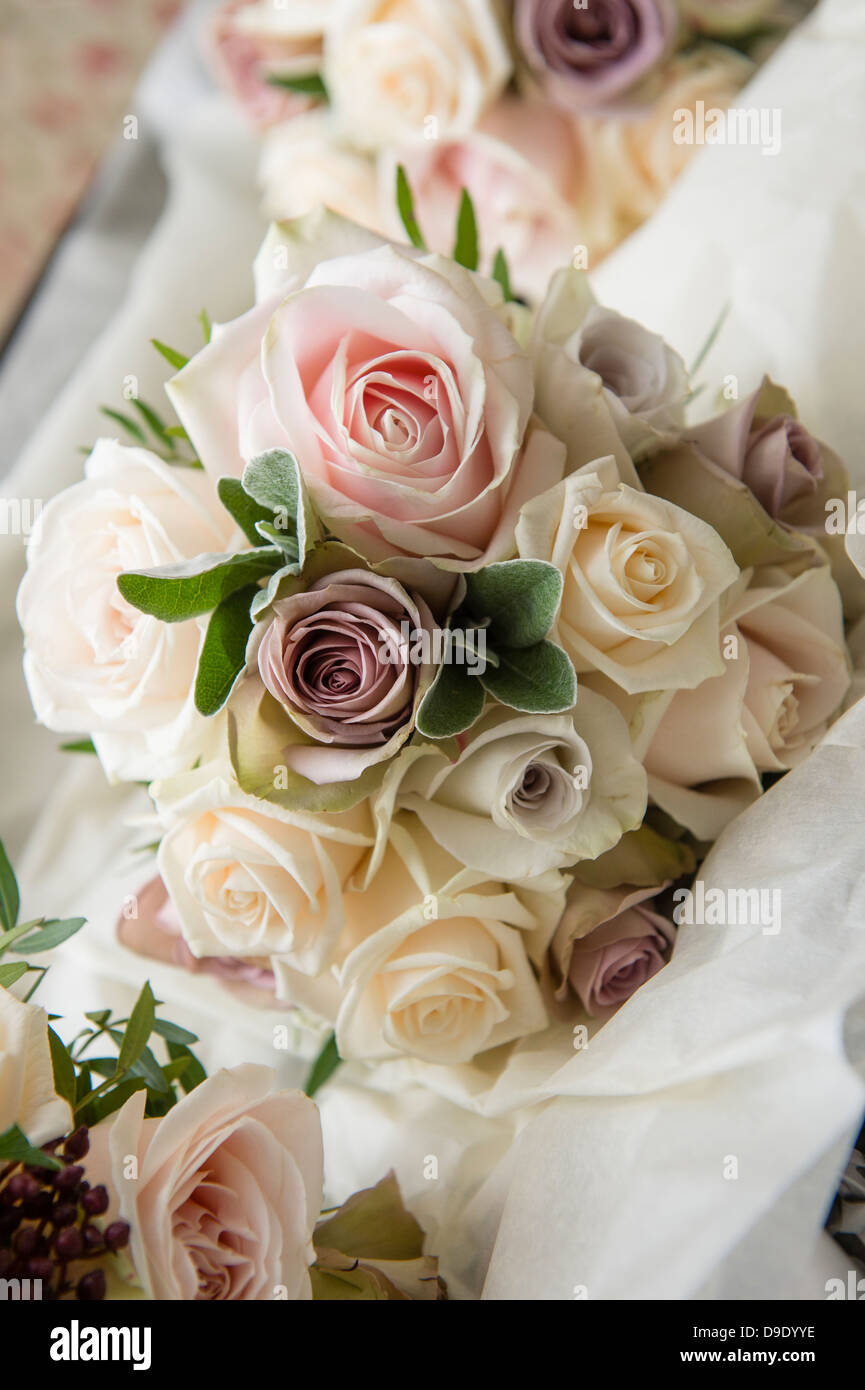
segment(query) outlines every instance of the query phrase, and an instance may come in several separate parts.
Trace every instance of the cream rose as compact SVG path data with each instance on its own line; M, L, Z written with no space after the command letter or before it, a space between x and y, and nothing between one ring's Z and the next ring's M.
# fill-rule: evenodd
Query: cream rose
M483 269L489 274L497 248L504 250L514 291L534 303L544 298L552 274L570 261L576 245L582 241L581 227L587 201L584 174L587 157L571 119L551 105L506 96L491 109L476 128L461 139L431 141L405 148L388 147L379 158L381 208L393 236L402 235L394 195L396 165L400 162L406 167L418 221L429 247L450 255L463 189L472 197L479 228Z
M407 1055L446 1066L468 1061L478 1053L544 1028L547 1017L528 953L540 962L565 900L563 880L556 874L536 883L537 892L517 892L470 871L440 849L413 817L400 816L391 826L388 848L369 889L346 900L345 958L339 972L342 996L335 1028L341 1057L381 1059Z
M628 692L694 687L724 669L719 646L719 598L739 574L729 551L713 528L669 502L620 483L613 459L602 459L568 478L545 495L525 505L516 531L520 556L552 561L564 575L564 589L557 625L557 639L571 658L577 671L598 670Z
M423 137L438 139L467 133L503 88L511 72L511 60L492 0L346 0L331 26L325 44L324 78L338 121L354 144L372 149Z
M237 533L204 473L167 465L147 451L101 439L86 463L86 479L62 492L46 506L28 548L28 570L18 592L18 614L25 638L24 668L32 702L39 721L56 732L91 733L103 765L112 780L145 780L183 770L216 746L225 730L222 720L206 721L194 708L193 695L198 659L207 618L166 625L130 606L117 591L116 577L124 570L168 565L204 553L224 553Z
M158 853L158 868L176 908L185 940L194 956L266 957L277 953L299 972L315 975L329 963L344 923L343 895L374 838L368 803L334 816L289 811L243 792L220 764L210 764L179 779L154 784L152 791L165 831Z
M373 160L355 150L337 134L329 111L313 110L277 125L266 135L262 147L258 174L264 197L263 208L266 216L279 220L294 218L308 213L320 205L376 231L385 232L388 224L380 209L378 180ZM390 202L394 202L392 183Z
M206 467L216 476L241 473L245 462L270 449L288 449L296 456L311 498L329 529L373 563L396 556L427 557L446 570L469 570L512 555L514 523L520 504L563 474L564 446L532 421L533 385L530 361L504 324L501 291L450 261L393 247L330 214L278 226L265 243L258 264L259 307L215 332L213 340L169 385L169 393Z
M69 1105L56 1094L47 1032L48 1022L44 1009L22 1001L0 986L0 1135L17 1124L32 1144L37 1146L68 1133L72 1126L72 1117Z
M322 1203L322 1144L319 1114L313 1102L297 1091L276 1090L274 1073L266 1067L245 1065L217 1072L180 1101L164 1118L144 1118L144 1093L134 1094L117 1114L92 1131L88 1176L102 1166L113 1201L131 1228L130 1247L137 1274L149 1298L160 1301L312 1299L308 1268L314 1258L312 1236Z
M595 693L580 689L575 711L564 715L519 715L499 707L489 710L471 730L456 762L450 762L440 751L432 750L412 763L401 780L396 804L411 810L442 847L469 867L513 883L602 854L642 821L646 803L646 776L632 754L627 727L616 709Z

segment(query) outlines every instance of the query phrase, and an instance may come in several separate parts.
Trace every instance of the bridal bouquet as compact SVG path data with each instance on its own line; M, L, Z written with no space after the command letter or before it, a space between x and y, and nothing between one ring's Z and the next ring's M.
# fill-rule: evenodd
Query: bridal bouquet
M463 186L472 195L490 257L500 242L509 257L516 290L534 302L542 298L551 272L570 259L576 247L592 266L655 210L696 146L674 134L675 121L698 111L720 118L758 66L812 5L808 0L490 0L231 0L213 19L206 42L217 76L264 132L260 171L266 214L277 219L299 216L321 202L389 237L397 235L391 194L395 166L406 165L431 247L444 253Z
M324 1041L318 1080L342 1059L442 1086L455 1078L478 1095L528 1052L555 1073L671 956L678 922L749 923L770 934L780 928L780 896L770 891L703 892L698 867L720 830L814 748L844 704L851 683L844 614L861 604L862 585L835 520L849 493L843 462L805 429L785 391L767 379L745 396L728 376L720 415L688 424L695 388L679 355L650 330L595 303L582 271L560 269L536 315L512 298L505 257L483 277L471 198L463 197L453 260L427 251L403 170L397 192L411 246L392 244L328 211L272 226L255 263L256 304L235 322L205 328L206 344L190 357L159 344L177 371L166 387L180 425L133 398L129 412L109 411L134 442L98 441L82 480L46 505L31 543L17 607L26 638L25 672L38 719L53 730L87 735L111 780L148 782L158 825L158 883L124 940L215 968L243 996L276 997Z

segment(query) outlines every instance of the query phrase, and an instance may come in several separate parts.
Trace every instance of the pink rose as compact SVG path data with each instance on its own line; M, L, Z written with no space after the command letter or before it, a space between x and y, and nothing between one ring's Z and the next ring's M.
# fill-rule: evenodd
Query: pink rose
M158 1301L312 1299L308 1268L313 1259L312 1235L320 1213L322 1181L322 1139L317 1106L299 1092L274 1090L274 1073L266 1067L247 1065L217 1072L180 1101L164 1118L144 1118L144 1092L133 1094L116 1116L91 1131L90 1177L102 1166L113 1205L131 1227L130 1248L137 1275L148 1297Z
M428 244L445 255L450 253L463 188L471 195L478 219L484 270L489 271L498 247L505 251L515 292L535 302L543 298L552 274L571 260L574 246L582 240L579 204L584 194L584 153L573 122L553 105L508 97L496 104L473 131L458 140L428 142L384 155L381 161L381 195L384 208L394 209L393 193L396 162L404 163L414 196L416 213ZM390 221L396 234L395 212L390 211Z
M645 905L665 886L640 889L625 887L607 892L589 889L575 882L569 891L567 905L550 949L550 971L557 1003L561 1006L574 993L590 1016L606 1015L615 1010L665 965L667 952L674 938L674 926Z
M331 531L373 562L397 555L428 557L445 570L471 570L513 554L513 527L521 503L560 478L564 465L564 446L533 424L533 382L530 362L505 325L500 290L447 260L387 245L368 232L325 213L274 228L257 264L260 303L254 311L215 332L213 340L170 384L170 395L208 470L216 476L242 473L243 464L270 449L287 449L297 457L311 499Z
M576 6L573 0L516 0L515 27L517 42L533 76L552 98L576 110L598 106L619 97L644 78L666 53L676 33L677 14L670 0L591 0L588 5Z
M215 13L205 36L207 48L217 80L242 107L256 126L266 128L291 117L309 107L309 99L268 82L268 74L287 70L305 73L316 70L321 64L321 41L313 34L284 35L275 30L269 32L258 0L230 0Z

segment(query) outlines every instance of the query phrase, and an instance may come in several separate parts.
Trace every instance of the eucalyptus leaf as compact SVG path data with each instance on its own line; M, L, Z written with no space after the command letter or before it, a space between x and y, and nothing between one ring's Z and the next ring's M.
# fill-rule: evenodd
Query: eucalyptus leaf
M12 962L0 964L0 987L9 988L18 981L21 977L27 973L29 968L26 962Z
M456 237L452 260L471 271L477 271L480 257L478 227L473 202L467 190L463 189L458 213Z
M500 285L505 302L512 302L514 297L512 291L508 264L503 250L499 247L495 256L492 269L492 278Z
M316 1058L311 1068L304 1087L305 1094L311 1098L337 1069L340 1065L342 1060L339 1054L334 1033L331 1033Z
M152 345L169 364L177 370L180 370L187 365L189 358L185 355L169 346L157 339L153 338L150 340Z
M41 927L17 942L13 948L14 954L36 954L53 949L77 933L87 922L84 918L48 921Z
M66 1046L56 1032L49 1025L48 1030L48 1039L52 1063L55 1091L73 1107L75 1102L76 1082L75 1068Z
M21 1162L31 1165L53 1170L58 1170L63 1166L60 1161L31 1144L19 1126L14 1125L0 1135L0 1163L13 1162Z
M155 1019L155 1001L149 982L145 982L134 1007L124 1034L118 1058L118 1071L128 1070L140 1057L152 1032Z
M403 165L399 163L396 173L396 196L397 206L403 226L411 244L421 251L426 251L427 247L415 214L413 198L406 171Z
M5 846L0 840L0 921L6 931L14 928L17 922L20 905L20 896L16 877L5 850Z
M267 75L265 80L271 86L322 100L328 100L328 91L321 73L313 73L293 75L289 74L272 73Z

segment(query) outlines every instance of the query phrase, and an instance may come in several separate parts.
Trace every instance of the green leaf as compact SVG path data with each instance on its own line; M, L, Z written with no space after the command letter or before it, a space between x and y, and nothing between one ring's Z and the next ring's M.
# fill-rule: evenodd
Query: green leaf
M119 411L104 406L99 408L102 414L116 423L138 444L147 445L146 435L135 420Z
M141 1056L153 1029L155 1018L155 1002L149 982L145 982L130 1016L120 1049L118 1060L118 1071L128 1071Z
M560 713L573 708L577 698L577 682L573 666L564 651L553 642L543 641L532 647L520 649L498 649L499 668L488 667L480 682L488 692L503 704L521 712L532 713Z
M174 452L174 442L168 434L165 423L154 409L145 402L137 398L132 398L131 403L145 421L150 430L163 445L167 446L170 451Z
M16 1124L0 1135L0 1162L23 1162L29 1165L42 1167L53 1170L59 1170L63 1166L61 1162L41 1149L31 1145L23 1132Z
M15 954L36 954L53 949L79 931L87 923L85 918L47 921L42 927L18 941L12 949Z
M83 740L70 742L60 745L60 751L79 754L89 754L96 755L97 751L92 740L88 738Z
M259 542L263 541L280 549L290 565L296 566L299 572L299 557L296 537L269 521L259 521L256 525Z
M0 964L0 987L9 988L19 979L28 972L29 967L26 962L8 963Z
M456 238L453 254L454 261L471 271L476 271L479 264L479 241L477 224L473 202L467 190L463 189L458 216Z
M117 576L117 586L123 597L135 607L165 622L183 621L211 611L230 594L271 572L281 560L280 551L270 547L255 551L232 554L208 554L174 565L148 571L127 571Z
M501 287L505 302L512 302L514 298L511 286L508 264L503 249L499 248L496 253L493 264L492 277Z
M271 73L266 76L266 82L271 86L319 99L328 100L329 94L321 73L314 72L300 75L291 75Z
M101 1028L106 1024L111 1017L111 1009L103 1010L85 1013L84 1017Z
M250 613L253 621L257 621L259 616L274 601L282 580L289 577L296 577L299 573L301 567L297 560L281 567L270 575L265 586L261 588L254 598L250 607Z
M209 344L212 338L212 323L209 315L206 309L201 309L199 316L199 322L201 326L205 344Z
M150 340L152 345L171 366L178 370L180 370L187 365L189 358L185 355L174 349L157 339L153 338Z
M20 899L18 886L15 874L10 863L2 841L0 841L0 921L6 930L10 930L14 928L17 922L20 905Z
M269 508L255 501L245 489L239 478L223 477L218 480L217 492L222 504L237 523L250 543L256 547L261 546L261 538L256 529L256 523L260 521L275 521L275 513Z
M396 201L402 223L411 244L421 251L426 251L427 247L415 215L413 197L404 165L399 164L396 173Z
M477 677L469 676L462 665L446 664L441 667L437 677L422 701L418 711L416 726L419 733L434 739L443 739L465 731L481 716L484 703L484 691Z
M186 1029L166 1020L156 1019L153 1026L153 1031L168 1042L189 1045L199 1041L198 1036Z
M257 586L252 585L236 591L221 602L211 616L199 660L194 696L196 709L204 716L212 716L222 709L246 664L246 647L254 624L250 614L250 604L258 591Z
M281 549L285 548L285 537L293 537L296 544L296 558L302 568L307 550L318 538L319 528L314 514L304 492L300 470L294 455L285 450L275 449L256 457L245 468L242 480L243 487L258 504L273 510L275 527L281 535L278 544ZM261 536L261 525L257 524L258 531Z
M335 1034L331 1033L316 1058L309 1072L304 1088L305 1094L310 1097L329 1079L340 1065L342 1060L338 1052Z
M395 1173L391 1171L375 1186L355 1193L333 1214L320 1221L314 1230L314 1246L327 1248L357 1259L393 1261L407 1261L419 1259L423 1255L424 1233L415 1217L406 1209Z
M88 1101L82 1106L80 1100L76 1115L76 1123L83 1123L90 1127L103 1120L121 1108L132 1095L141 1090L147 1089L147 1084L142 1076L132 1076L121 1081L105 1093Z
M55 1091L74 1108L76 1089L76 1079L75 1068L66 1046L54 1030L48 1026L48 1039L52 1063Z
M184 1069L179 1079L181 1088L186 1094L190 1093L207 1078L207 1074L203 1066L195 1054L185 1045L166 1040L166 1044L170 1058L174 1061L187 1060L189 1064Z
M494 564L478 572L466 575L466 605L477 619L490 619L489 636L495 647L526 648L534 646L543 640L553 625L561 598L563 583L561 572L554 565L539 560L514 560Z

